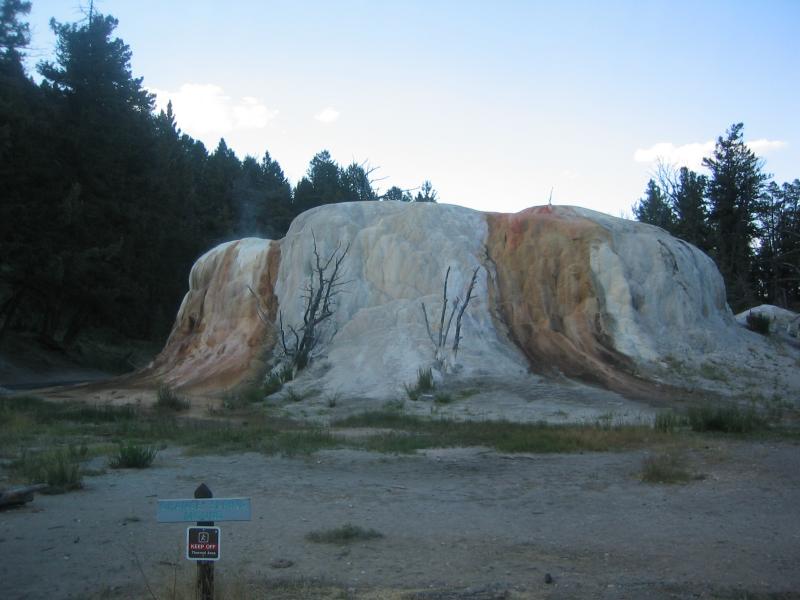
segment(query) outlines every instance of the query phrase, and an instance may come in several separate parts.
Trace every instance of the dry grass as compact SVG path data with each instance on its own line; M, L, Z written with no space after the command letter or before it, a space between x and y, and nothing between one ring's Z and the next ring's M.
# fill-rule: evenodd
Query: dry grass
M306 535L306 540L317 543L345 544L382 538L383 534L373 529L368 529L348 523L340 527L325 530L313 531Z
M688 462L682 454L672 451L648 456L643 462L642 469L640 476L642 481L648 483L671 484L680 484L688 482L696 478L688 469Z
M584 424L517 423L506 421L456 421L440 419L425 419L392 411L374 411L350 417L334 423L334 427L361 427L391 429L393 433L374 436L364 442L365 448L373 451L408 452L425 448L486 446L502 452L514 453L519 452L542 453L592 451L605 451L639 447L667 441L670 434L656 431L651 426L614 424L607 422Z

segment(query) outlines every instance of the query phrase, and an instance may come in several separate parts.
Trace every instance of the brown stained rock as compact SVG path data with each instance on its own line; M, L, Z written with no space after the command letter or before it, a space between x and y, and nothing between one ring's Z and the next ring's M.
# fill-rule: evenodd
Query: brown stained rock
M449 205L359 202L317 207L298 216L281 242L249 238L220 245L202 256L191 270L190 285L165 348L149 369L118 380L114 384L148 388L159 382L202 394L225 390L251 378L276 344L279 297L284 323L297 327L303 323L303 297L315 244L324 256L345 243L349 245L344 277L321 360L304 373L301 384L325 394L390 400L418 378L419 369L434 362L435 344L431 344L422 310L423 303L435 312L441 308L445 274L450 272L448 301L464 294L471 274L478 268L473 300L464 314L463 341L444 363L442 377L456 374L465 382L501 381L525 393L548 378L530 377L530 373L578 378L638 398L674 400L691 374L670 365L704 364L713 355L715 364L741 364L755 353L772 358L771 349L736 325L725 302L724 284L712 260L699 250L653 226L619 219L577 207L534 207L515 214L487 214ZM525 408L520 418L532 417L534 412Z
M248 286L258 294L262 310L273 324L277 315L278 303L274 288L280 263L280 247L279 242L250 238L219 246L199 259L190 274L190 289L182 304L167 343L152 365L137 377L138 381L157 380L178 388L200 391L217 391L235 386L255 374L264 353L273 347L277 339L275 326L265 324L259 317L255 299Z
M597 381L617 389L628 389L634 382L626 373L633 369L629 359L615 350L605 324L605 319L592 276L590 253L593 244L607 243L609 236L603 227L567 208L543 206L527 209L515 214L487 214L489 233L487 243L488 256L495 266L497 277L490 290L490 299L500 319L506 324L513 339L528 358L534 370L540 372L560 372L568 376Z

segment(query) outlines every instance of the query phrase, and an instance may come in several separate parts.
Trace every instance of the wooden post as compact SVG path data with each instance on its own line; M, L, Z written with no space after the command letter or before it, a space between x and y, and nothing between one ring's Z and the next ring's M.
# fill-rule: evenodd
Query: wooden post
M197 581L196 585L197 591L197 595L200 600L214 600L214 561L197 561ZM205 483L201 483L196 489L193 496L198 499L205 498L212 498L213 494L211 490ZM197 522L197 526L214 526L214 521L205 521L203 522Z

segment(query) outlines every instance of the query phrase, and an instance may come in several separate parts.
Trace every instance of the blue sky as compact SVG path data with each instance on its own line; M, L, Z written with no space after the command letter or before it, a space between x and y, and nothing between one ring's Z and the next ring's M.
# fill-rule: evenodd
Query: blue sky
M411 188L430 178L443 201L483 210L512 211L546 202L552 188L554 203L584 206L618 216L642 195L656 156L699 169L699 160L733 122L745 122L745 136L779 182L800 177L800 1L720 2L588 2L352 1L322 2L98 0L95 9L119 18L118 34L131 46L133 70L164 104L172 97L180 127L213 149L221 135L240 157L270 152L293 182L301 177L314 153L327 148L338 162L368 161L384 179L378 186ZM33 0L31 62L50 57L55 42L47 20L73 21L82 18L79 0Z

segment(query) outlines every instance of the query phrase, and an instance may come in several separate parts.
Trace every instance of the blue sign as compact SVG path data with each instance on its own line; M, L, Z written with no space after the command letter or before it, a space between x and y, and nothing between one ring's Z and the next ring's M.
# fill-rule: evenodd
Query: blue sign
M173 522L233 521L251 521L251 505L250 498L210 498L208 499L172 499L158 500L157 521L166 523Z

